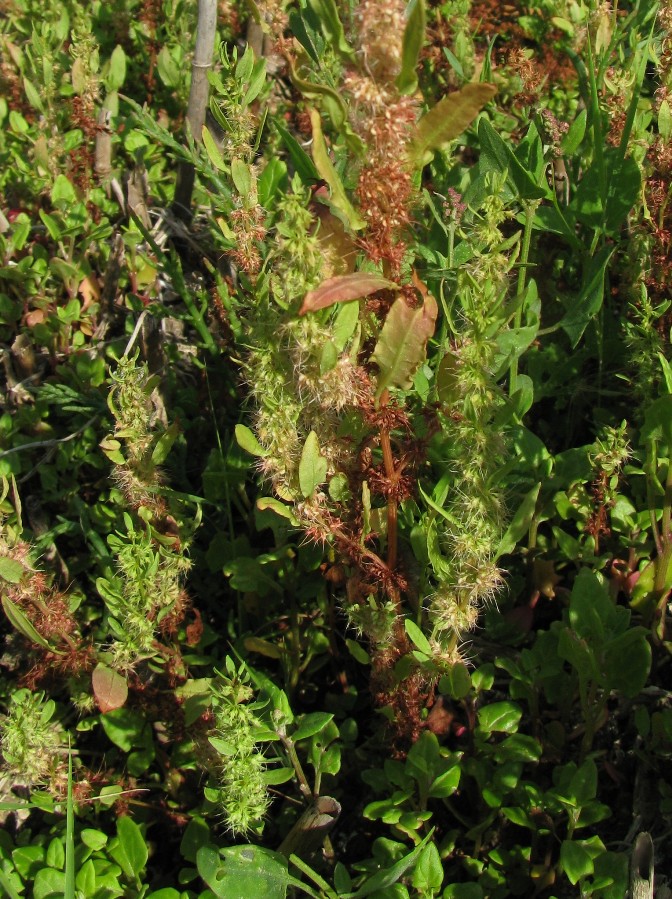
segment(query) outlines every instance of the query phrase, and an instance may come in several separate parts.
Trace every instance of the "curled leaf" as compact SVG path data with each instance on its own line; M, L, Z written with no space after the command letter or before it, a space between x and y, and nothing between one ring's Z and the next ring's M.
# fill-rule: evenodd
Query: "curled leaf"
M299 315L327 308L339 302L347 302L365 297L381 289L398 289L397 285L380 275L362 272L355 273L328 278L315 289L307 293L299 311Z

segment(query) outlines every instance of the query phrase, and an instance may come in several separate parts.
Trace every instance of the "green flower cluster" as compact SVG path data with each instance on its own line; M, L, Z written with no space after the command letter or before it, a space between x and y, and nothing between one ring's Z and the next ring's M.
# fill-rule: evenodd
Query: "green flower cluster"
M236 673L232 664L227 664L227 668L232 668L231 677L221 676L219 682L212 685L212 709L215 721L210 743L218 754L218 778L220 785L220 797L227 825L233 834L244 834L261 827L270 802L264 777L265 758L258 750L254 735L260 724L255 714L255 704L250 702L253 695L252 689L245 683L243 670Z
M67 776L63 752L65 742L63 730L57 722L52 721L56 705L53 700L45 701L43 693L34 693L27 689L20 689L12 695L7 716L0 723L0 744L5 765L14 776L21 779L30 787L46 786L58 793Z

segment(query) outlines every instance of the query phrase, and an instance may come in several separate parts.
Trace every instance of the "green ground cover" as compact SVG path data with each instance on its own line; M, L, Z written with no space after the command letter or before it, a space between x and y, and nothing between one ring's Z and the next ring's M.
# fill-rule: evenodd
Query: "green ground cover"
M672 808L671 618L672 558L672 312L672 5L643 0L615 5L577 0L523 3L320 0L99 2L0 0L0 666L0 889L11 899L342 897L477 899L654 896L666 897Z

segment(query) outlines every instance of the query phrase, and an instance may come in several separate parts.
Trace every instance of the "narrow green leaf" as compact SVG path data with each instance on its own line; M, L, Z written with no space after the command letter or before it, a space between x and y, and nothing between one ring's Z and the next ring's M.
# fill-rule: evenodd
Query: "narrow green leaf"
M294 136L276 120L274 124L284 144L288 151L295 170L305 184L315 183L320 180L320 176L313 162L310 157L303 149Z
M122 86L126 76L126 56L123 48L119 43L111 53L108 71L105 80L107 92L118 91Z
M379 891L382 895L384 890L396 883L415 863L426 845L431 841L434 834L434 827L415 849L387 868L377 872L367 879L349 899L361 899Z
M321 454L317 436L315 431L311 431L304 446L299 465L299 483L303 496L307 498L313 495L316 488L326 480L327 470L327 459Z
M502 556L511 553L519 541L529 529L534 516L537 501L541 487L541 481L525 495L499 545L496 555L496 560Z
M2 605L5 613L10 622L14 627L18 631L31 642L43 647L56 654L62 655L63 653L53 648L47 641L35 628L27 617L16 604L11 601L8 596L2 595Z
M479 167L482 172L493 171L501 173L507 172L521 199L526 200L540 199L549 195L550 189L544 180L543 185L537 182L520 162L511 148L495 130L486 118L482 118L479 123L478 134L481 147L481 156L479 162Z
M412 94L417 88L418 83L417 74L418 59L424 42L426 23L426 13L424 0L410 0L406 10L407 23L404 32L402 47L402 59L401 70L396 80L396 85L401 94Z
M482 109L497 93L496 85L484 83L469 83L456 92L451 93L444 97L418 121L408 151L409 160L414 168L422 168L431 158L432 152L462 134Z
M239 194L243 199L247 199L251 195L253 182L252 179L253 177L250 165L238 158L234 158L231 163L231 175L235 186Z
M427 656L431 658L433 654L431 646L426 637L418 626L412 620L407 618L404 623L405 631L409 638L416 647Z
M573 156L578 149L585 135L587 120L587 111L585 108L580 110L563 139L561 143L561 150L563 155L569 157Z
M332 211L341 213L346 223L353 230L362 230L365 226L365 222L358 214L348 199L341 181L330 159L322 131L320 113L314 109L310 112L313 140L313 158L316 169L320 176L329 186L331 193Z
M202 128L201 137L204 146L209 159L216 170L220 171L227 171L228 167L225 162L219 148L214 140L208 127L204 124Z
M376 394L377 401L385 389L392 387L407 389L411 387L413 374L425 357L427 340L433 335L438 314L438 307L433 297L428 293L422 306L414 309L409 306L403 297L399 297L392 306L388 314L372 356L379 368L379 373Z
M359 303L345 303L339 310L334 323L332 332L333 340L338 352L342 352L355 331L359 318Z
M175 421L161 434L154 447L151 456L151 460L154 465L162 465L169 453L180 431L179 425Z

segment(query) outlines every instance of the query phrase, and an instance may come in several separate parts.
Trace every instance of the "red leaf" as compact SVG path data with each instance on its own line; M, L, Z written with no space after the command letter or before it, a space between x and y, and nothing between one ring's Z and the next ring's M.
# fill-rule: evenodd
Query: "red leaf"
M126 702L128 695L128 686L125 678L117 672L103 664L98 664L92 673L92 687L99 709L103 713L122 707Z
M329 307L339 302L347 302L365 297L382 289L398 289L398 285L377 274L361 272L328 278L314 290L308 292L299 311L299 315L304 315L308 312L312 312Z

